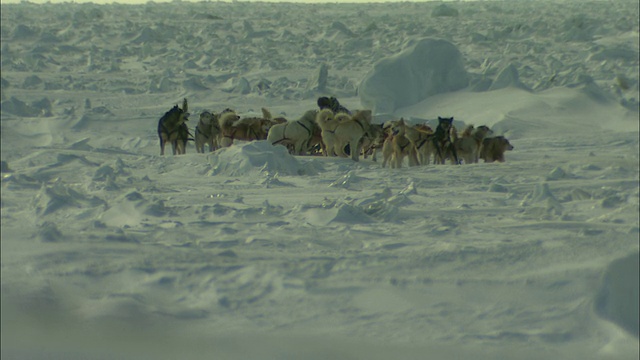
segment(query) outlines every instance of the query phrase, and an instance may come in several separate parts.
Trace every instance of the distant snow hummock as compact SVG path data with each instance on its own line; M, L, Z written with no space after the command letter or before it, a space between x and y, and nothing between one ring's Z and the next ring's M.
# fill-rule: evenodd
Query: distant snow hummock
M469 77L464 67L462 55L455 45L445 40L426 38L420 40L414 45L396 55L380 60L361 82L359 89L360 101L364 107L373 109L376 114L393 112L397 108L413 105L431 96L436 94L459 90L468 86Z
M595 309L600 316L615 323L637 337L639 336L639 313L638 309L639 297L638 279L639 273L639 254L636 252L615 261L610 264L606 272L599 292L595 302Z
M238 143L227 148L221 149L210 155L209 160L212 166L211 175L222 175L235 176L255 173L259 172L276 173L282 175L313 175L317 173L313 165L302 163L288 153L287 148L279 145L275 146L266 141L252 141L254 142Z

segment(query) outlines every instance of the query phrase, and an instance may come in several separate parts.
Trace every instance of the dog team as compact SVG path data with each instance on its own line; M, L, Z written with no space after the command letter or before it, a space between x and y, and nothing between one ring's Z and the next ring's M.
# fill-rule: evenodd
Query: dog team
M232 109L226 109L218 114L203 110L193 136L186 125L189 116L187 99L183 100L182 108L176 105L161 117L158 124L158 132L162 156L167 143L171 144L174 155L184 154L188 140L194 140L197 152L204 153L206 147L211 151L232 145L235 140L243 141L266 140L272 144L286 146L293 155L316 155L348 157L355 161L370 156L377 162L377 153L382 152L382 167L401 168L406 157L409 166L436 164L445 164L448 159L451 164L465 164L478 163L480 158L487 162L505 162L505 152L514 148L504 136L492 136L493 132L486 126L468 125L459 136L452 117L448 118L438 117L438 124L435 130L424 124L411 125L403 119L390 121L383 124L372 124L372 110L359 110L352 112L341 105L335 97L321 97L316 101L319 109L306 111L299 119L290 121L282 117L273 117L266 108L262 108L262 117L240 117Z

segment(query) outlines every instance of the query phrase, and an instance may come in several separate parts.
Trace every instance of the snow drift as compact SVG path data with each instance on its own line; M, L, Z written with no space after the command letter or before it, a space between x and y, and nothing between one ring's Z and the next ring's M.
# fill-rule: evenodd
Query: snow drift
M375 64L373 68L363 79L358 90L361 103L364 107L373 109L375 114L384 113L392 113L395 109L412 105L421 101L432 95L458 90L466 87L469 82L469 77L464 67L462 55L455 45L448 41L439 39L426 38L417 41L415 44L398 54L381 60Z

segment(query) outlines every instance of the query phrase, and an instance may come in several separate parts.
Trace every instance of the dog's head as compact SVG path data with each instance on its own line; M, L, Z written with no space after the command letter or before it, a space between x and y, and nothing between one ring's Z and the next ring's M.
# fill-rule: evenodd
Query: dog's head
M319 124L326 124L334 120L335 116L332 110L328 108L326 108L319 111L316 115L316 123Z
M261 119L260 120L260 125L262 130L266 133L268 133L268 132L273 124L274 124L271 120L263 118Z
M447 130L451 128L453 123L454 118L453 117L447 118L443 118L439 116L438 119L438 127L443 128L441 129Z
M500 152L509 151L514 149L514 146L503 136L498 136L494 137L486 138L483 141L483 145L489 150L493 151L494 150Z
M216 119L215 115L208 111L204 111L200 114L199 121L202 125L203 124L209 125L215 121Z
M276 118L272 118L271 120L274 125L277 124L283 124L288 122L288 120L284 117L274 117Z
M494 133L493 132L488 126L483 125L476 127L476 132L479 132L485 136L490 136Z
M391 135L394 136L399 135L403 135L405 131L405 123L403 118L400 118L402 119L392 122L392 123L389 129Z
M502 149L504 149L506 152L507 150L509 151L514 149L514 145L510 144L509 140L502 136L498 136L497 138L499 139L499 143Z
M320 109L331 108L332 106L332 102L330 98L326 97L321 97L317 99L317 104Z

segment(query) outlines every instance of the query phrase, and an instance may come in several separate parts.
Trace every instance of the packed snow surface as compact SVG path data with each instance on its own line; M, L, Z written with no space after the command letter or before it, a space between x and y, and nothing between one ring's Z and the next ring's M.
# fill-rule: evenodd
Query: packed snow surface
M638 3L633 1L476 2L365 4L238 3L226 2L119 4L2 4L1 9L1 229L2 359L638 359L639 122ZM410 123L436 124L438 116L452 116L459 131L469 124L486 125L513 144L503 163L381 168L380 160L290 155L286 148L263 141L243 142L202 155L189 142L185 156L159 155L158 119L173 106L188 98L192 134L202 111L236 110L241 116L258 116L264 106L274 115L292 120L313 109L319 96L336 96L347 109L373 109L375 124L402 117Z

